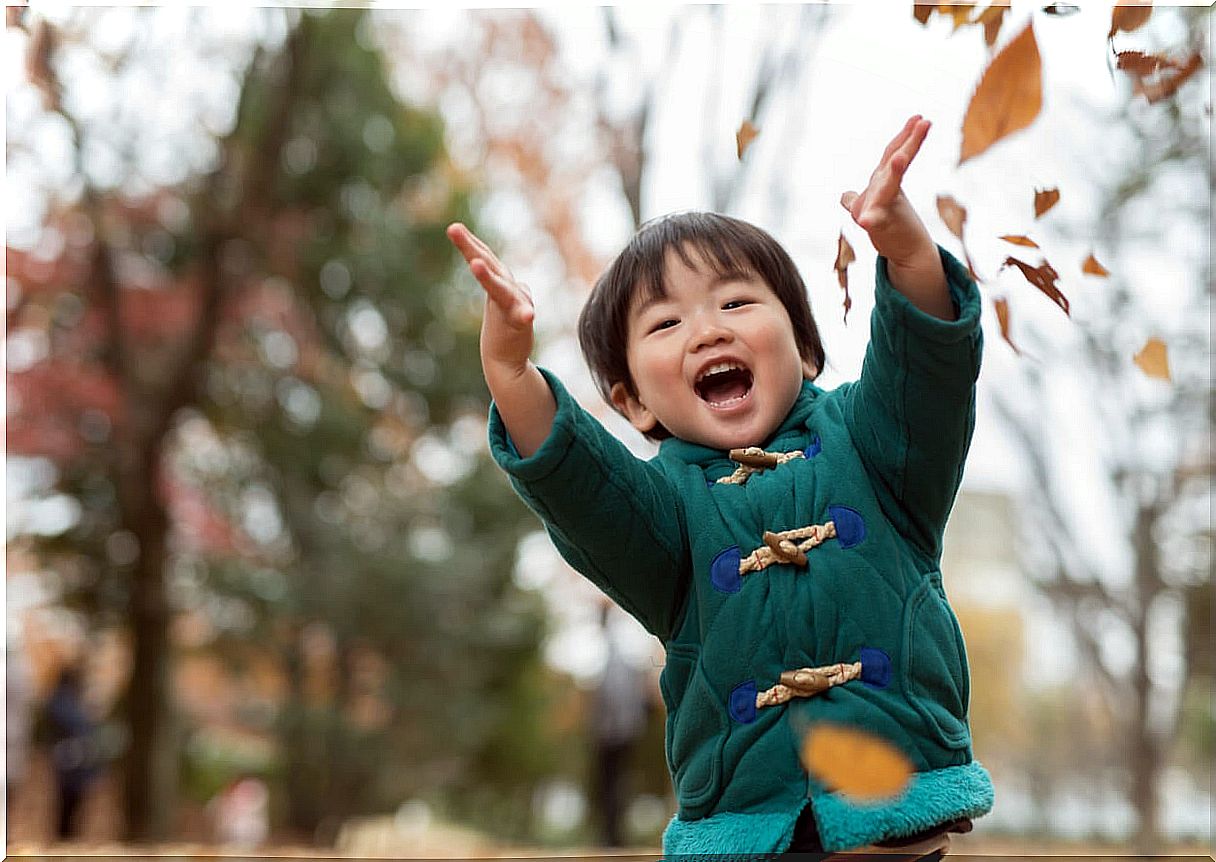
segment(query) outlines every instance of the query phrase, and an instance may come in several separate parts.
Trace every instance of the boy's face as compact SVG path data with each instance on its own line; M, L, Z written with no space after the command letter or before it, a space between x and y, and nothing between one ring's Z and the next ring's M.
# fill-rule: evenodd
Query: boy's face
M789 315L771 288L757 276L720 279L692 248L688 251L696 266L690 269L672 249L665 258L666 297L647 302L639 295L630 310L626 354L637 392L632 395L624 383L615 383L611 391L613 403L639 431L647 432L660 423L677 438L720 450L761 444L781 423L798 397L803 379L812 379L817 369L800 355Z

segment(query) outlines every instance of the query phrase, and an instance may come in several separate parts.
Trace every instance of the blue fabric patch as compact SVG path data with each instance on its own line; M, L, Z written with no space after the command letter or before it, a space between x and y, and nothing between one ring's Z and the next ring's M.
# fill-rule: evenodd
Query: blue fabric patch
M728 705L730 716L738 722L747 724L753 722L756 718L756 700L757 688L754 680L748 680L734 687L730 693Z
M710 571L711 584L717 591L727 593L737 593L742 587L742 578L739 572L739 568L741 557L738 546L731 546L716 555L711 564Z
M874 687L884 688L889 685L891 678L891 661L889 656L885 651L875 648L864 647L859 650L859 658L862 664L861 677L862 681Z
M706 479L707 487L711 488L716 484L716 480L710 479Z
M842 506L828 506L829 517L834 522L837 538L842 548L852 548L864 540L866 533L864 521L858 512L848 507Z
M809 446L804 450L804 454L807 459L814 457L820 453L822 449L820 437L816 434Z

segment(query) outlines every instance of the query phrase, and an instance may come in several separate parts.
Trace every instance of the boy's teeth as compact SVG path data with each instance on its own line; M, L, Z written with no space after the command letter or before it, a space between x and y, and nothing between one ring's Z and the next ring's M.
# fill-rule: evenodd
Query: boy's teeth
M743 370L743 366L737 363L727 362L722 362L711 366L706 369L699 375L698 380L699 381L712 374L737 369Z

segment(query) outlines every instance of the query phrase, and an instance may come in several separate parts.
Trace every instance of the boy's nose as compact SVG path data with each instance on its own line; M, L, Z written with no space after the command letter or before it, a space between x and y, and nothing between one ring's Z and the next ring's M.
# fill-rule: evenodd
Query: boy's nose
M693 335L691 350L696 350L732 340L733 336L729 328L725 327L715 318L708 319L702 318L698 323Z

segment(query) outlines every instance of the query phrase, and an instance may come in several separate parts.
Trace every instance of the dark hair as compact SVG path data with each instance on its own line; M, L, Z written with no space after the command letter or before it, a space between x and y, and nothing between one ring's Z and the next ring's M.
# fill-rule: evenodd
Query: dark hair
M578 341L600 393L610 405L612 385L621 381L636 396L636 388L626 361L629 313L635 298L666 297L664 270L667 251L673 248L688 267L695 267L688 248L696 249L717 276L754 275L765 281L787 310L801 357L823 370L825 355L803 281L788 253L773 237L760 228L733 217L710 212L688 212L668 215L646 222L596 282L578 320ZM658 423L646 436L657 441L672 435Z

